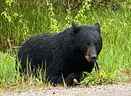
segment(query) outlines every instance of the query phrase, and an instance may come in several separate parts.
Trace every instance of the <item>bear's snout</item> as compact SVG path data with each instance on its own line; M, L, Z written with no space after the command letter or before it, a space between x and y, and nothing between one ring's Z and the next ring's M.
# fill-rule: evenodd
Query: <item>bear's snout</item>
M96 47L89 47L91 48L87 48L85 52L85 57L88 62L96 62L97 58L97 54L95 48Z
M95 55L94 53L91 57L91 62L93 59L93 61L97 59L96 53Z

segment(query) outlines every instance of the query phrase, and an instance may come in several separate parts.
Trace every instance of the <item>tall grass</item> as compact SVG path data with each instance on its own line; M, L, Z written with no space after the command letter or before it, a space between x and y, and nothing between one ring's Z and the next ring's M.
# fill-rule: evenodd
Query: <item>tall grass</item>
M130 35L131 27L131 17L130 19L131 14L130 9L126 8L120 8L119 10L103 9L90 9L90 5L88 4L88 0L85 0L86 3L83 3L83 5L80 9L73 13L70 9L66 10L67 12L63 11L63 9L55 10L55 9L50 1L51 0L44 0L40 2L40 0L29 0L28 2L25 0L19 1L21 0L17 0L17 1L10 4L7 4L5 8L2 10L0 18L0 43L1 49L4 48L11 48L18 45L27 38L35 34L39 34L47 32L56 32L60 31L69 26L72 21L75 21L81 24L93 24L97 22L100 22L101 26L103 42L103 48L100 54L98 62L99 62L101 69L100 73L91 72L93 73L91 74L86 74L88 75L82 82L82 83L87 84L95 84L112 83L112 81L121 81L128 77L129 79L131 76L127 72L127 70L130 74L131 67L131 34ZM6 53L2 53L1 51L0 56L0 83L10 83L19 81L21 79L19 76L19 72L15 70L16 62L15 63L16 58L12 54Z

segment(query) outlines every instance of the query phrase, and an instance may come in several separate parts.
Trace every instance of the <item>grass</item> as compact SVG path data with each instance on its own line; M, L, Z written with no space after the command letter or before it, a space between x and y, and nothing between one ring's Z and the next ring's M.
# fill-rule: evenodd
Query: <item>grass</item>
M31 3L28 3L21 1L26 3L23 4L24 5L19 5L20 1L16 3L11 3L12 5L7 4L6 9L3 9L1 13L0 20L0 43L1 49L4 48L13 48L18 45L29 37L35 34L39 34L45 32L53 32L57 31L57 32L62 30L69 26L72 21L75 21L81 24L93 24L97 22L100 22L101 26L103 41L103 48L99 57L98 63L99 62L101 68L100 73L95 74L94 70L91 74L86 74L86 78L81 82L84 84L90 85L103 84L107 84L116 82L121 81L127 81L130 79L131 75L131 58L131 33L130 35L131 27L131 17L130 19L131 14L130 9L126 8L122 8L118 10L114 11L110 9L107 10L103 9L91 9L87 7L86 8L87 3L84 3L83 7L75 12L70 11L72 10L66 10L69 12L65 13L65 12L61 10L63 9L54 11L52 3L48 2L39 3L39 0L37 2L34 0L32 1L27 1ZM13 54L6 51L4 52L0 51L0 85L4 86L5 85L14 85L12 84L18 85L23 83L34 84L42 83L41 79L38 79L34 77L29 77L29 81L25 82L16 69L16 57L15 59L16 54ZM40 5L45 3L45 6ZM39 4L36 6L32 4L34 4ZM31 4L33 5L28 5Z
M129 18L130 12L130 10L121 10L117 12L113 12L108 10L109 11L104 11L101 13L102 12L96 13L95 11L96 18L99 18L99 20L102 24L103 34L103 48L101 53L99 57L99 62L101 66L101 71L98 75L92 74L85 79L84 83L93 83L95 80L95 84L98 80L99 83L99 79L106 80L106 81L102 81L103 83L107 83L105 82L111 83L113 82L109 82L107 82L111 80L114 81L121 81L125 80L124 77L127 79L127 77L129 77L128 80L129 79L131 75L128 74L128 76L127 75L120 77L122 70L129 70L131 67L130 62L131 64L130 56L131 52L130 50L131 46L130 44L131 40L130 29L131 31L130 23L131 19ZM88 82L89 79L91 78L91 82ZM100 14L102 15L97 15ZM93 76L95 75L95 77Z

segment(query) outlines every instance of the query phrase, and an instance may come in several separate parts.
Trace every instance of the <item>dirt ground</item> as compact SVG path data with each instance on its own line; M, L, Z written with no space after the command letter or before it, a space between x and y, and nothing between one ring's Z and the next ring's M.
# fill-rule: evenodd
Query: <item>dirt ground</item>
M117 85L104 85L98 86L82 87L77 87L69 88L57 87L53 87L44 89L40 88L32 88L21 90L8 90L10 89L0 92L0 96L131 96L131 84L119 84Z

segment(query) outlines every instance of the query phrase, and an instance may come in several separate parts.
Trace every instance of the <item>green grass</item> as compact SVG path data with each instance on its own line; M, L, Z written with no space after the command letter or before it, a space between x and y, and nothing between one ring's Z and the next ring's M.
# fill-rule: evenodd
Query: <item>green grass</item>
M17 79L19 76L19 74L16 70L16 63L15 65L16 60L12 55L11 57L9 53L4 53L0 52L0 84L4 83L8 83L6 84L10 83L14 83Z
M130 78L131 78L131 44L131 33L130 35L131 27L131 17L130 19L131 14L131 10L127 8L122 8L119 10L115 11L103 9L90 9L86 6L86 2L81 9L74 12L70 11L69 9L67 13L61 10L63 9L54 11L52 4L49 2L44 6L40 5L45 3L39 3L39 1L36 3L33 1L28 1L31 3L24 3L23 6L18 5L14 2L11 7L8 5L6 10L4 9L1 14L0 19L0 43L1 49L4 48L11 48L19 45L23 41L27 38L35 34L38 34L46 32L51 32L60 31L68 27L72 21L75 21L81 24L93 24L97 22L100 22L101 26L103 41L103 48L99 56L99 60L98 60L101 70L99 71L101 72L96 74L94 71L90 74L87 74L85 79L81 82L84 84L94 85L97 84L107 84L120 81L126 81ZM16 69L16 60L15 55L12 55L12 53L4 52L6 53L0 52L0 84L4 85L5 84L20 84L20 82L25 82ZM41 82L41 79L38 79L34 77L29 77L28 83L31 82ZM33 5L29 5L31 4L38 4L37 6Z

